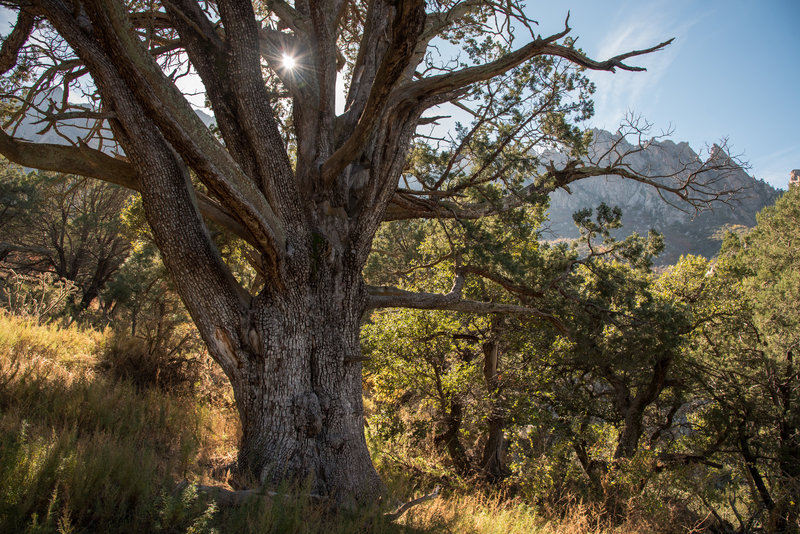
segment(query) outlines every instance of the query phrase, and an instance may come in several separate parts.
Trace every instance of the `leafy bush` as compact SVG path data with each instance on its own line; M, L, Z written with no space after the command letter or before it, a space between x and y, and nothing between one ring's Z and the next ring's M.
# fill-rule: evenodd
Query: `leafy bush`
M210 363L209 358L197 353L185 353L176 348L170 351L153 348L143 338L113 334L101 355L98 368L116 380L127 380L140 389L151 387L158 387L165 391L186 394L191 393L202 378Z

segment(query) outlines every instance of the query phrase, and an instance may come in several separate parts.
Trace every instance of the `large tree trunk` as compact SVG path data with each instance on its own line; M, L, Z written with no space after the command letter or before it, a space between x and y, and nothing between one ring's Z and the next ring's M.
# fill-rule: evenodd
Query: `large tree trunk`
M376 497L381 490L381 484L372 464L365 442L358 338L359 334L359 318L356 310L333 310L330 302L320 302L324 297L316 295L303 298L259 303L255 311L256 340L262 350L243 366L232 382L243 429L239 458L239 467L265 483L289 479L301 481L311 476L312 492L327 495L334 489L348 495L336 495L337 499L355 499L360 501Z
M623 426L620 430L617 446L614 455L615 460L632 458L636 454L643 431L643 426L642 422L645 406L632 406L626 412Z
M343 274L337 270L320 264L311 276L316 282L256 297L252 301L250 326L235 340L221 330L215 334L217 351L231 345L233 353L245 353L230 374L243 431L239 454L239 468L243 480L269 485L284 481L310 483L311 493L333 497L341 504L373 501L385 490L372 464L364 435L361 362L359 338L364 292L358 271Z

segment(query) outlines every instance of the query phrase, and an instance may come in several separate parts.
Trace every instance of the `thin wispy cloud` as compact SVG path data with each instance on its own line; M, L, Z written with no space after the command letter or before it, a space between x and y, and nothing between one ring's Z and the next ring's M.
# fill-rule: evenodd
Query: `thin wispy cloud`
M593 125L614 130L628 112L645 112L658 103L662 90L662 81L669 75L671 66L676 60L691 29L709 14L693 11L690 18L685 16L686 11L671 9L663 2L644 5L633 5L626 9L617 26L608 30L608 36L600 45L596 54L598 59L605 59L630 50L649 48L674 36L675 41L663 50L644 56L632 58L629 63L647 68L647 72L630 72L618 70L615 74L601 72L590 74L597 87L595 98L596 114L592 121Z
M800 167L800 160L797 160L791 156L800 155L800 144L794 144L781 147L765 155L761 155L750 162L754 171L755 177L766 181L775 186L786 189L788 186L789 173L791 169L787 163L794 161L798 161L798 167Z

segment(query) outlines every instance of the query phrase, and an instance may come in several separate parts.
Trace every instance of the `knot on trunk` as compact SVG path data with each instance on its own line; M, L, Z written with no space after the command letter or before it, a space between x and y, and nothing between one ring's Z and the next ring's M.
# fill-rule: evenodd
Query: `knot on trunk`
M319 434L322 429L322 409L317 395L312 391L308 391L296 395L293 399L293 404L296 429L301 433L310 438Z

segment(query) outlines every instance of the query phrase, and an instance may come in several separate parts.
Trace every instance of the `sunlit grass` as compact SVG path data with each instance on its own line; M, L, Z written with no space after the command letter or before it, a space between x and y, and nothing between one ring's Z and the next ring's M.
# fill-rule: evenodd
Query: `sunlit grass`
M107 333L72 328L60 329L5 315L0 316L0 532L36 531L41 532L69 531L68 525L81 527L75 531L151 531L162 522L162 508L169 506L177 479L205 480L203 462L235 444L235 431L229 431L230 415L190 399L173 398L154 390L139 391L125 382L113 383L94 370ZM189 526L203 515L208 505L195 497L182 525Z
M66 533L71 532L316 533L455 533L496 534L518 533L577 534L650 532L654 529L624 524L611 531L604 530L590 509L575 505L563 519L548 522L529 504L473 490L467 483L456 483L436 499L413 508L394 523L382 515L398 501L421 496L430 482L379 458L385 453L377 442L371 444L391 493L390 504L336 514L304 497L308 492L305 488L286 488L286 497L259 497L237 508L220 507L192 484L219 485L226 483L225 465L235 460L238 425L231 406L216 406L197 398L169 396L157 388L142 389L124 381L114 381L99 371L97 363L111 333L85 329L54 327L0 313L0 532Z

